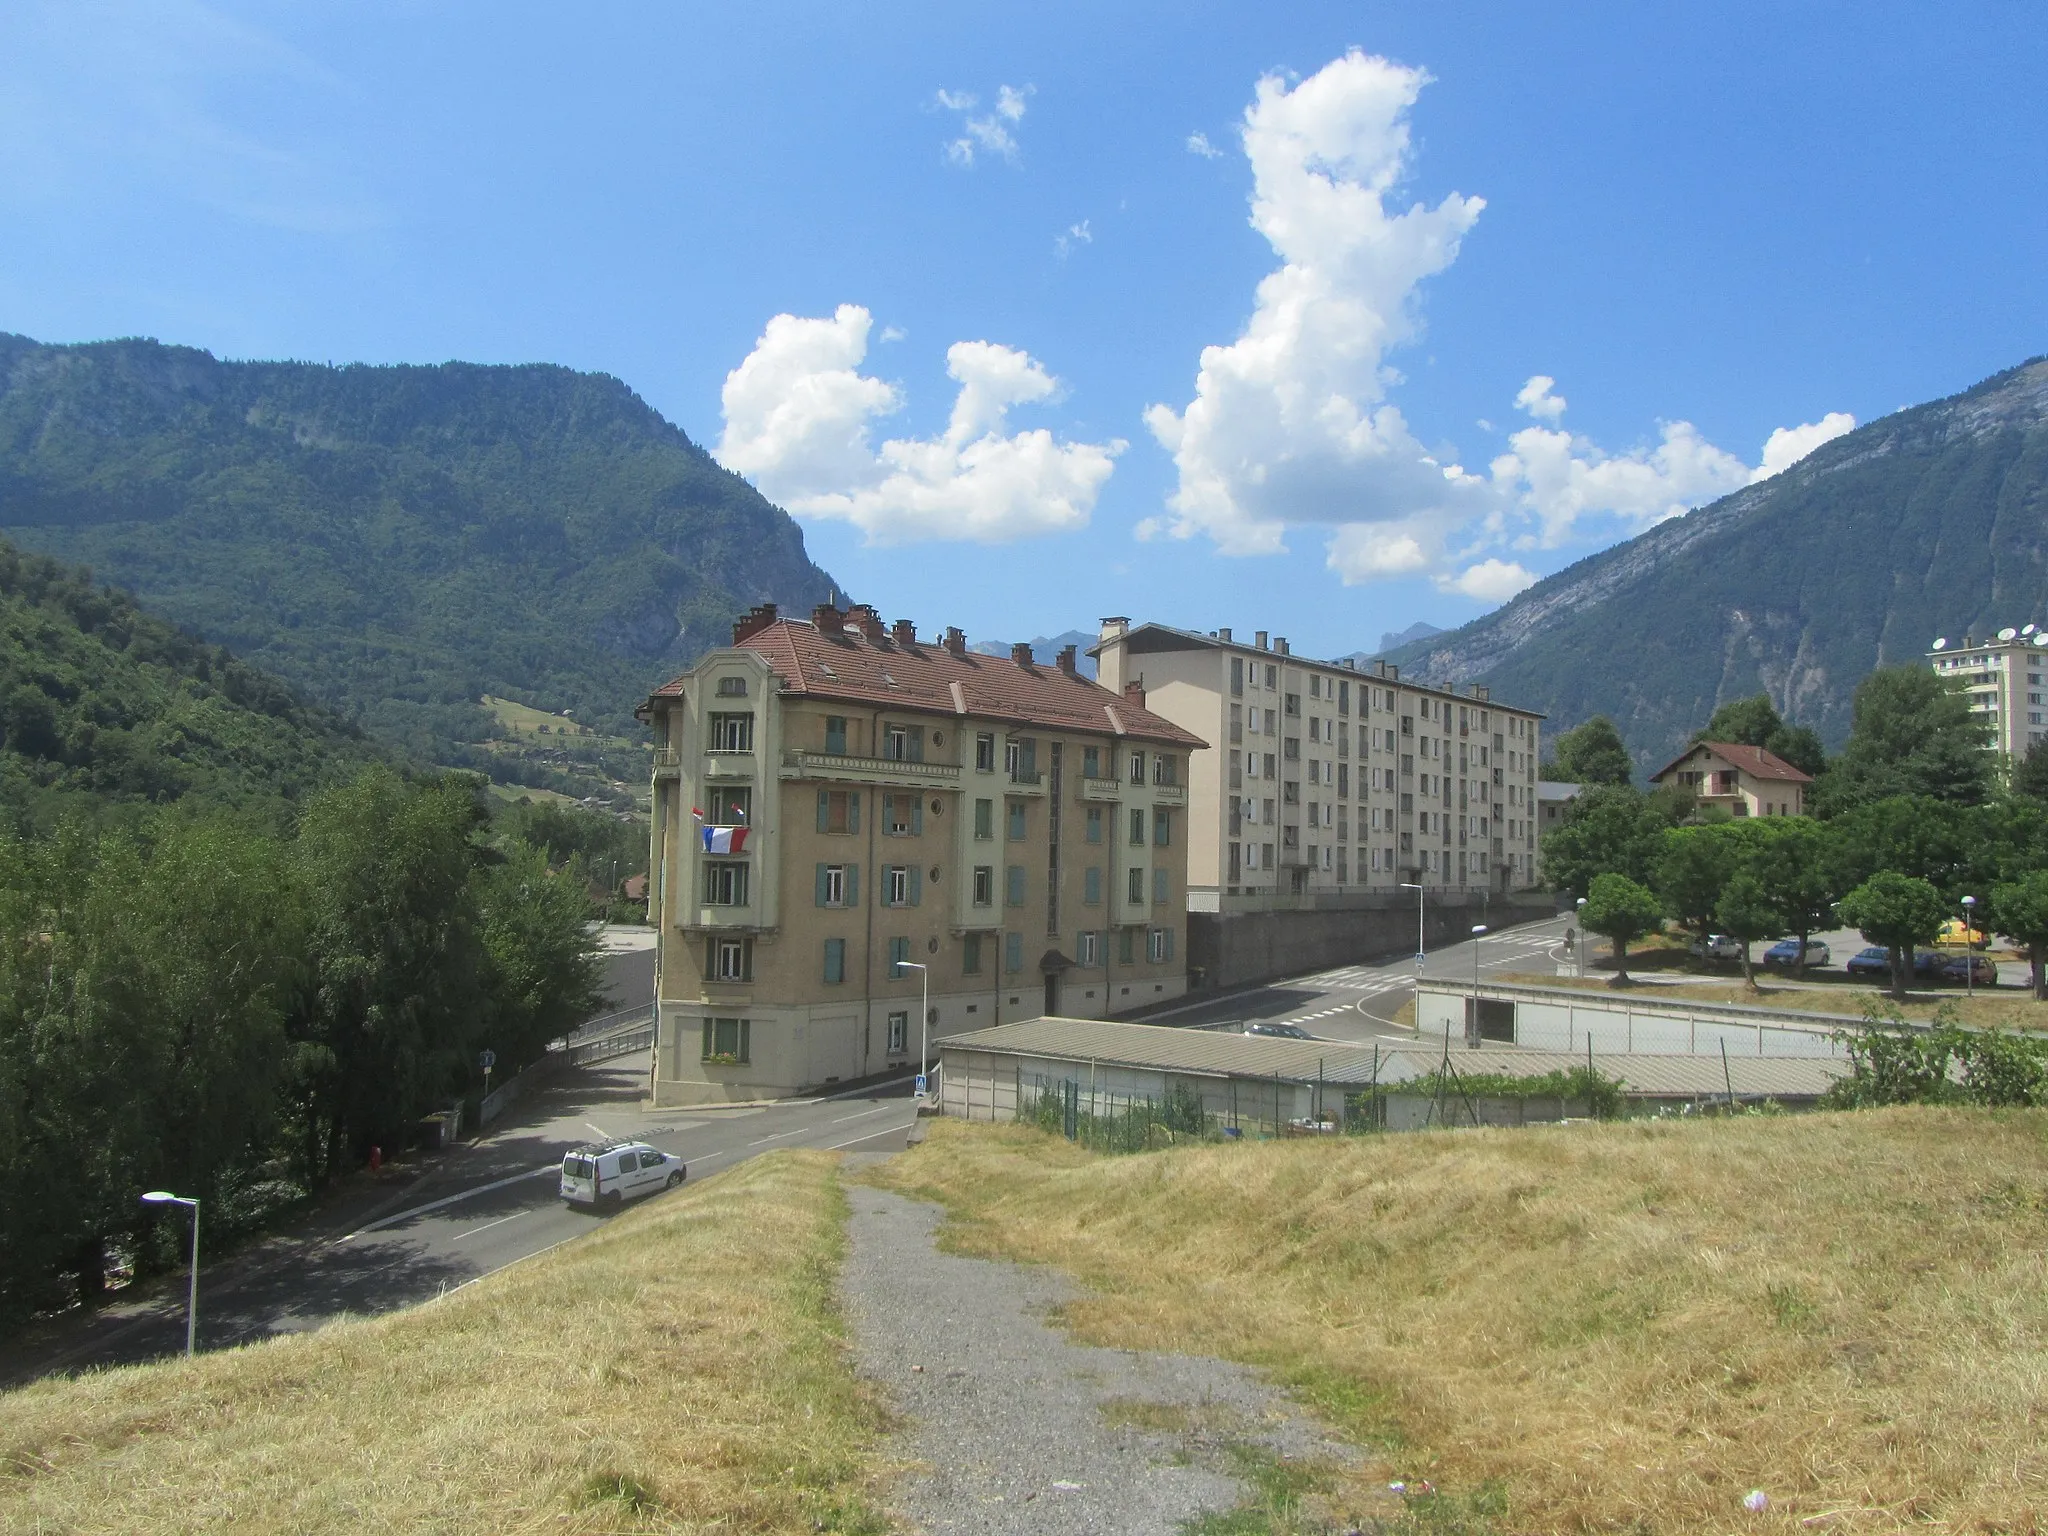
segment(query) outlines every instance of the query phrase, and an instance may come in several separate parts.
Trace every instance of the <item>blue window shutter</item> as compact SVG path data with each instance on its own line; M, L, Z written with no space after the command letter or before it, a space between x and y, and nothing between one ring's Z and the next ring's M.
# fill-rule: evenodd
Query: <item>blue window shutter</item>
M814 904L821 907L827 905L827 866L821 862L815 866Z
M827 983L842 983L844 979L844 955L845 941L839 937L825 940L824 951L824 969L823 980Z
M816 830L821 833L827 832L829 823L829 792L821 789L817 795L817 819Z
M845 868L844 893L846 906L850 908L858 906L858 894L860 887L860 866L856 864L847 864Z
M921 763L924 759L924 730L920 725L911 728L907 734L908 746L908 760Z
M860 830L861 804L864 795L858 791L851 791L848 796L849 802L849 832L857 834Z
M1084 901L1089 904L1095 904L1101 902L1101 867L1091 866L1084 871Z
M908 868L907 877L908 904L912 906L921 905L921 887L922 871L919 866L913 865Z
M924 809L921 798L913 801L912 807L911 826L913 834L922 835L924 828Z
M1022 866L1012 865L1006 869L1006 902L1012 906L1022 906L1025 901L1025 871Z

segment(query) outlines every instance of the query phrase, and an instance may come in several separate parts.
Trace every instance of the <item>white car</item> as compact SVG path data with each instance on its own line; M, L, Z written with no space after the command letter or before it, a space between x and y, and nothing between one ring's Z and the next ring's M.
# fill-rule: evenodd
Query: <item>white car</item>
M1689 946L1689 951L1693 956L1701 958L1739 960L1743 957L1744 947L1742 941L1728 935L1711 934L1704 940L1694 939Z
M563 1158L559 1188L561 1198L570 1204L602 1209L615 1209L627 1200L683 1184L687 1168L681 1159L639 1142L623 1142L577 1148Z

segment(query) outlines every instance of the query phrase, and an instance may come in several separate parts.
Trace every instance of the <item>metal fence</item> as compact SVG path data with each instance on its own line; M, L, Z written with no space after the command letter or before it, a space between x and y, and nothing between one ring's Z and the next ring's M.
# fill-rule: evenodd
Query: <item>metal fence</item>
M1341 1129L1377 1129L1377 1115L1347 1126L1343 1118L1325 1121L1287 1118L1283 1095L1266 1096L1263 1083L1245 1082L1242 1094L1234 1080L1222 1091L1220 1105L1197 1089L1180 1083L1170 1086L1163 1097L1110 1092L1075 1079L1035 1075L1018 1083L1016 1119L1100 1152L1131 1153L1196 1142L1329 1134Z
M650 1048L654 1042L656 1030L652 1020L645 1020L639 1024L619 1029L595 1039L579 1039L566 1046L560 1055L568 1065L579 1065L606 1060Z

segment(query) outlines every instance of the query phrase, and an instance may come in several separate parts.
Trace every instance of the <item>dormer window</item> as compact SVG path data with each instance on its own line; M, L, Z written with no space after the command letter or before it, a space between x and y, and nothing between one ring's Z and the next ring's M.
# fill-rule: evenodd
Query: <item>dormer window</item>
M743 676L721 676L716 683L716 696L723 698L744 698L748 695L747 679Z

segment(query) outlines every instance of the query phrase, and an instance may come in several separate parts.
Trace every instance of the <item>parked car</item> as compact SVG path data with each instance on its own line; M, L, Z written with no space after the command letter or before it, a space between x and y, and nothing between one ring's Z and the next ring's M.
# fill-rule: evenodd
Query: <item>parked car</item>
M1767 966L1791 967L1799 963L1800 940L1794 938L1781 941L1770 946L1763 955L1763 963ZM1809 967L1828 965L1831 961L1831 952L1827 944L1818 940L1808 940L1805 947L1804 966Z
M1936 980L1941 979L1946 965L1951 957L1933 949L1916 949L1914 953L1913 970L1916 978Z
M1989 937L1987 933L1972 926L1966 926L1962 920L1951 918L1942 925L1936 942L1943 947L1959 947L1966 944L1970 948L1982 950L1988 947Z
M1959 984L1972 983L1976 986L1995 986L1997 982L1997 966L1987 955L1966 953L1947 956L1942 967L1942 978Z
M1722 934L1710 934L1705 940L1695 938L1689 946L1689 953L1696 958L1736 960L1743 959L1744 946L1741 940Z
M626 1200L683 1184L687 1168L681 1159L640 1142L619 1142L578 1147L563 1158L559 1189L561 1198L569 1204L614 1210Z
M1888 950L1881 946L1870 946L1861 950L1846 962L1845 969L1850 976L1873 976L1888 979L1890 974L1890 959Z
M1260 1022L1247 1025L1242 1033L1255 1036L1301 1040L1313 1040L1314 1036L1299 1026L1288 1023L1274 1023Z

